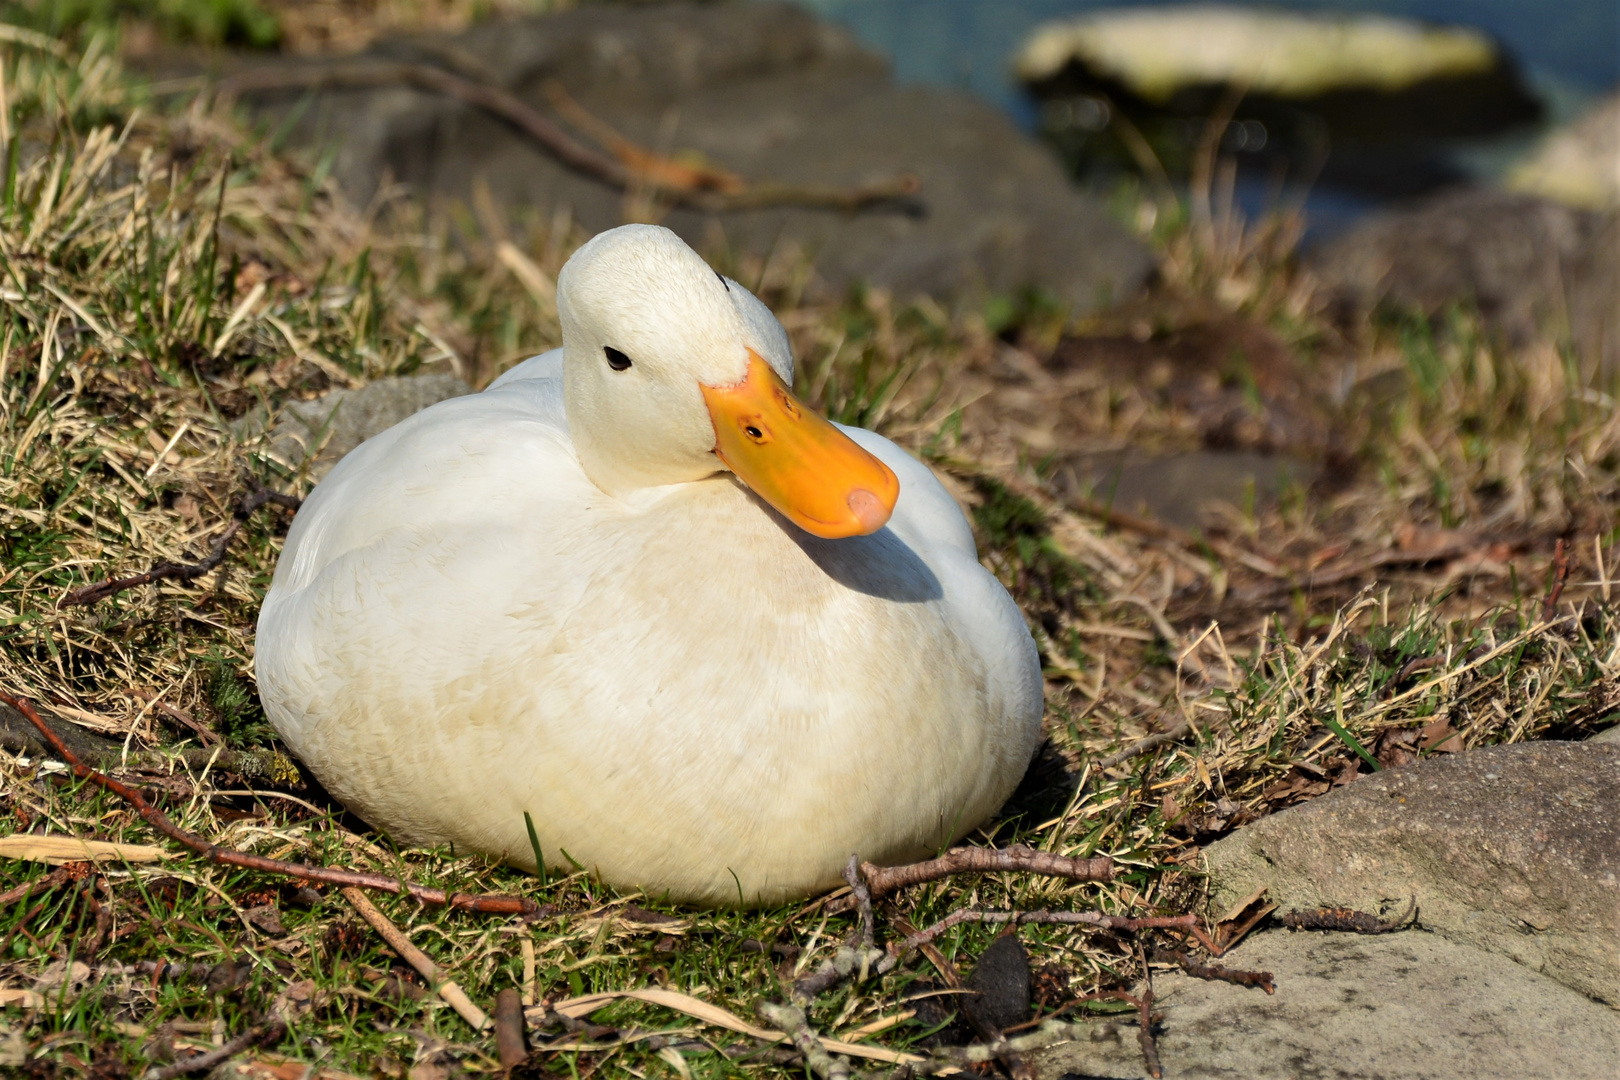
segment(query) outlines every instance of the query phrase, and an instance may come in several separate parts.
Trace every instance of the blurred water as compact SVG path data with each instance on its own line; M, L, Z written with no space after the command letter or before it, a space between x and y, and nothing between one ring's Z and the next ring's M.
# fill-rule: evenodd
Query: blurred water
M1165 6L1185 0L791 0L853 31L863 42L890 58L898 80L970 90L1002 106L1030 131L1036 127L1036 108L1011 76L1011 59L1030 33L1042 22L1109 7ZM1476 26L1495 36L1519 65L1531 87L1547 107L1547 127L1571 119L1596 96L1620 82L1620 0L1267 0L1266 7L1305 12L1335 11L1373 13ZM1532 146L1540 131L1519 131L1504 137L1448 146L1448 158L1467 173L1482 178L1494 176ZM1307 201L1314 239L1329 235L1378 205L1378 198L1361 193L1315 188ZM1257 211L1270 201L1269 186L1240 177L1238 199L1247 211Z
M1009 74L1011 57L1035 27L1048 20L1109 7L1162 6L1183 0L980 0L792 0L854 31L865 43L890 57L899 80L970 89L1002 105L1032 127L1034 112ZM1502 41L1557 112L1566 112L1586 98L1620 82L1620 0L1270 0L1264 6L1287 10L1369 12L1477 26Z

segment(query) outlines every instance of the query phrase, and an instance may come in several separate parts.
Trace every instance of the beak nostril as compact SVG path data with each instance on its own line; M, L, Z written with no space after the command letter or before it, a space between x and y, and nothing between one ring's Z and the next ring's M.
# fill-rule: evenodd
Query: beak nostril
M864 534L874 532L886 524L890 516L890 510L876 494L863 488L856 488L847 496L847 505L860 523Z

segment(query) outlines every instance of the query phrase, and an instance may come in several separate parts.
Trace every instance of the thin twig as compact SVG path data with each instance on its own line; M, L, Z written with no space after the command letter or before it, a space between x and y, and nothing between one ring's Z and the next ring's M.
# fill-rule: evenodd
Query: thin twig
M1157 540L1172 544L1192 553L1205 548L1230 561L1237 562L1272 578L1284 576L1287 571L1273 562L1224 540L1211 537L1201 537L1185 530L1138 516L1096 500L1069 497L1065 502L1075 512L1096 518L1121 531L1132 532L1151 540Z
M207 768L235 774L249 780L261 780L273 785L298 788L305 785L295 761L274 749L238 750L216 746L212 748L194 746L162 751L126 751L120 742L99 737L72 725L67 725L58 734L82 764L105 771L139 771L172 772L174 757L195 773ZM20 712L0 704L0 749L10 753L40 756L53 754L52 746Z
M907 1063L915 1075L932 1075L990 1062L996 1059L998 1051L1022 1053L1077 1039L1084 1040L1089 1037L1090 1029L1083 1025L1071 1025L1048 1019L1043 1021L1035 1031L1002 1040L1000 1045L994 1047L983 1044L938 1047L929 1052L927 1059L920 1063Z
M1157 1080L1163 1076L1162 1067L1158 1056L1155 1038L1153 1034L1153 1022L1152 1007L1154 995L1149 975L1139 1003L1140 1026L1138 1040L1141 1047L1145 1068L1149 1075Z
M873 910L871 893L862 875L858 855L852 853L843 873L844 879L850 885L852 894L857 906L861 943L862 949L871 950L874 946L874 934L875 918Z
M163 1067L150 1069L145 1075L145 1080L165 1080L209 1071L240 1053L262 1043L278 1041L286 1030L284 1022L279 1019L272 1019L259 1024L215 1049Z
M390 947L417 971L434 991L476 1030L482 1030L490 1024L488 1016L470 1000L455 981L444 977L443 972L428 956L419 949L357 888L348 887L341 889L341 894L355 909L384 939Z
M742 190L747 186L741 177L728 171L699 163L689 163L652 152L636 144L580 105L557 78L547 79L542 89L555 110L577 129L583 130L608 150L632 174L644 182L675 190L714 191L731 194Z
M809 1002L847 979L858 976L863 980L872 967L873 963L887 960L883 951L872 948L858 949L849 945L845 945L838 948L832 957L826 961L812 974L794 982L791 987L791 995L800 1001ZM882 972L888 970L880 964L878 970Z
M1041 910L1029 911L985 911L973 909L959 909L932 925L888 946L889 955L879 967L880 974L889 971L906 952L931 942L948 930L963 923L1072 925L1134 932L1146 929L1188 929L1197 927L1198 916L1192 914L1132 918L1093 912L1073 912Z
M1253 971L1230 968L1221 965L1203 964L1184 951L1160 949L1154 952L1154 961L1175 963L1187 974L1203 980L1228 982L1236 985L1261 988L1269 996L1276 992L1272 973L1265 971Z
M879 898L902 889L961 873L1028 872L1082 882L1105 882L1113 879L1114 865L1111 858L1076 859L1037 850L1021 844L1004 849L970 848L956 849L937 859L895 867L880 867L864 862L861 869L872 897Z
M962 989L965 984L957 967L929 940L919 940L916 948L929 960L949 988ZM918 936L918 929L906 918L898 916L892 919L892 927L907 939Z
M123 578L92 583L71 591L58 603L58 608L92 604L132 588L162 580L188 581L204 575L216 568L223 560L226 551L253 512L268 502L296 511L302 503L300 499L260 487L247 495L234 511L232 522L211 546L208 555L196 563L185 564L166 561L159 563L146 572Z
M13 903L29 898L36 893L55 889L70 880L72 874L68 867L60 866L43 877L19 885L0 894L0 907L8 906Z
M7 703L24 715L40 732L80 779L86 779L126 800L148 824L161 833L214 863L288 876L302 880L409 895L423 903L483 914L537 914L539 909L531 899L512 896L448 892L380 874L315 866L249 854L214 844L173 824L162 812L150 805L138 791L83 764L44 722L28 701L0 693L0 702Z
M1147 736L1125 748L1107 756L1096 763L1098 770L1109 769L1125 761L1150 752L1162 746L1180 739L1192 730L1191 723L1185 718L1165 731Z
M1542 622L1551 622L1556 612L1556 607L1564 589L1569 573L1569 563L1564 539L1560 538L1556 541L1553 562L1553 577L1542 605L1541 618Z
M1416 566L1449 561L1479 550L1484 544L1480 537L1469 536L1423 548L1412 549L1392 548L1377 552L1367 557L1312 571L1297 579L1273 581L1230 594L1234 601L1250 604L1261 604L1283 594L1299 591L1307 593L1351 582L1358 582L1377 571L1395 566L1412 565ZM1496 542L1511 550L1523 548L1537 538L1534 533L1523 532L1507 536Z
M636 170L574 139L548 117L500 87L469 79L431 64L360 61L293 70L267 68L239 73L220 82L219 91L224 98L251 92L332 87L365 87L403 83L456 98L507 121L541 145L570 169L619 189L649 188L677 203L712 211L754 209L780 205L804 206L853 212L875 204L899 202L915 197L921 186L916 176L908 174L872 184L847 188L829 188L760 183L732 191L713 190L711 186L672 186L669 181L681 175L679 164L642 151L647 158L659 160L660 166L650 171Z
M1416 910L1416 894L1410 898L1408 906L1402 914L1391 920L1382 920L1378 916L1348 908L1321 908L1310 910L1294 910L1282 916L1280 921L1291 930L1321 930L1344 931L1366 934L1378 934L1391 932L1405 925Z
M788 1035L795 1048L802 1054L808 1067L824 1080L848 1080L851 1071L847 1059L830 1055L810 1026L802 1008L786 1003L761 1002L757 1007L760 1015Z

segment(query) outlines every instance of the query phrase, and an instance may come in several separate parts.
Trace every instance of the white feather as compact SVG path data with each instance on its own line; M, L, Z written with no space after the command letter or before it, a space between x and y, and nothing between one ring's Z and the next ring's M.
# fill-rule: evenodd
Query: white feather
M298 512L259 623L256 671L271 722L332 793L371 823L407 844L449 843L534 867L523 814L532 816L547 863L582 862L609 882L699 903L776 902L835 885L850 853L881 862L914 858L956 839L996 810L1018 782L1039 737L1043 690L1034 646L1015 604L977 560L964 516L926 467L874 432L844 429L898 474L902 492L888 527L868 537L822 541L789 524L727 473L609 496L584 473L571 434L561 350L523 362L481 394L442 402L369 441L341 461ZM787 353L744 311L745 336L771 362Z

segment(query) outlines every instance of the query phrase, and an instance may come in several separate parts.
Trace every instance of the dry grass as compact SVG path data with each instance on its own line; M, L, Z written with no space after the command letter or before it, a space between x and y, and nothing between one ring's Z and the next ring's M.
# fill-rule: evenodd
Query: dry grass
M1555 344L1504 353L1464 314L1440 327L1394 320L1343 333L1326 322L1309 282L1292 267L1287 223L1248 228L1228 213L1176 222L1154 211L1168 293L1259 324L1317 357L1346 459L1323 488L1228 514L1197 536L1108 517L1054 486L1040 447L1001 419L1014 398L1102 445L1186 444L1198 424L1133 380L1096 375L1062 402L1041 403L1043 366L1064 324L1037 304L991 320L869 290L821 308L799 301L803 267L720 260L779 307L801 359L800 388L840 419L880 427L933 462L972 512L986 559L1024 605L1048 670L1050 745L1005 814L974 839L1119 860L1124 872L1106 887L996 876L919 888L884 911L923 925L960 906L1072 907L1135 915L1198 909L1201 845L1249 818L1432 751L1595 731L1620 701L1612 592L1617 417L1612 398L1576 383ZM308 481L267 455L258 410L391 374L448 369L477 382L558 339L546 285L581 237L566 220L501 221L488 210L427 216L400 199L351 208L322 176L199 106L163 112L95 50L69 63L24 48L4 51L5 176L0 213L0 687L132 747L171 748L191 738L176 710L240 747L269 739L252 692L252 628L286 525L278 511L261 511L214 575L133 590L89 609L56 606L75 585L201 554L229 520L232 500L256 482L301 494ZM104 928L75 888L0 909L0 991L45 994L44 1008L0 1012L0 1055L17 1045L42 1074L118 1076L164 1048L242 1030L275 1005L294 1018L293 1033L263 1052L337 1071L429 1076L493 1070L493 1046L424 993L334 895L314 898L261 876L178 856L159 864L99 867ZM549 883L440 851L397 851L308 788L245 791L233 778L178 763L139 778L187 828L246 851L391 872L447 887L523 893L555 909L535 923L448 915L389 900L381 906L481 1004L524 979L526 942L541 997L657 985L678 989L751 1018L785 973L818 965L852 925L812 905L761 912L685 912L603 889L583 873ZM556 1071L789 1075L797 1068L711 1052L738 1039L649 1005L623 1002L596 1016L617 1029L663 1032L662 1043L596 1041L551 1055ZM128 810L48 763L2 753L4 832L46 832L138 842L154 839ZM1029 927L1021 935L1039 963L1059 963L1073 992L1133 984L1141 970L1129 940L1070 927ZM810 1013L819 1030L843 1036L898 1012L906 989L939 976L919 960L821 998ZM155 980L128 969L144 961L240 964L241 981ZM938 942L945 957L968 967L995 929L963 925ZM1552 537L1573 541L1568 587L1546 610ZM1108 766L1118 749L1186 719L1190 737ZM930 1029L915 1017L876 1036L889 1047L914 1046ZM0 861L0 891L42 875L37 864Z

